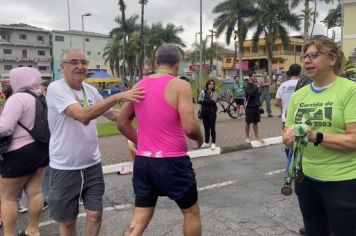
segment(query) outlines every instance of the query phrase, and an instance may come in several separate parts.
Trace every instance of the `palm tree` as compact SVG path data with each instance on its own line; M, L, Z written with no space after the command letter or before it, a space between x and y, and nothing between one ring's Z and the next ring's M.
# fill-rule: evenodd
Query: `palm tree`
M179 35L180 34L184 32L184 30L182 26L176 26L173 24L169 23L165 26L160 22L156 23L154 23L149 27L147 29L146 41L149 46L147 49L147 57L149 58L150 64L154 66L154 55L157 48L166 43L171 43L176 45L180 47L181 51L182 52L183 52L182 47L185 47L185 44L182 39Z
M287 26L295 30L299 30L299 19L297 15L293 13L291 13L288 5L285 1L281 0L269 1L271 0L256 0L255 17L251 21L251 25L256 27L253 37L253 43L255 47L261 35L264 35L266 42L266 54L267 54L269 78L272 78L272 47L277 39L281 39L284 47L287 48L289 47L289 36L286 27Z
M308 40L309 36L308 31L309 33L310 22L311 14L306 14L309 13L313 10L310 9L309 3L314 1L314 3L313 18L315 19L317 15L316 6L317 5L316 2L322 2L329 3L333 3L333 0L290 0L291 4L291 7L294 8L298 5L303 1L304 1L304 13L305 13L303 18L304 18L304 41L305 42ZM313 21L313 28L316 21L314 19Z
M125 61L127 53L126 40L126 34L125 30L126 26L126 19L125 15L126 5L124 1L125 0L119 0L118 4L121 12L121 25L123 29L122 33L123 39L123 52L122 69L122 77L124 80L126 75L125 70ZM115 20L118 21L119 17Z
M214 27L216 28L216 32L217 36L221 35L225 31L226 40L226 44L229 45L233 32L235 36L234 42L237 36L238 39L239 46L239 54L240 76L242 79L242 66L243 48L243 44L246 38L247 33L249 28L245 20L252 16L253 12L253 2L249 0L226 0L216 5L213 9L213 13L220 14L214 20ZM235 47L234 62L236 62L237 46L235 42Z
M202 47L203 51L202 56L203 64L206 64L206 61L214 59L216 56L216 47L217 45L215 41L209 48L208 45L208 38L206 38L206 39L202 41ZM190 63L194 64L198 61L196 61L196 56L198 52L199 54L200 48L199 44L195 44L194 42L193 47L193 51L188 54L187 57Z
M144 43L145 45L144 38L144 7L148 2L148 0L139 0L139 4L141 4L141 21L140 38L140 51L139 64L140 74L142 77L143 73L142 68L143 68L144 60Z
M123 21L122 17L117 17L115 20L118 25L119 26L111 30L110 35L113 39L118 41L122 41L123 52L122 61L122 68L121 72L122 78L125 78L126 72L125 67L126 69L126 63L129 64L129 57L133 55L131 54L136 54L138 49L134 51L128 50L128 43L131 39L132 38L134 33L138 32L139 26L137 23L137 21L139 17L138 15L133 15ZM130 69L135 68L135 67L127 65L128 67L128 71L130 78L130 84L131 86L134 82L134 73L135 72ZM137 39L135 42L138 43ZM130 63L132 63L131 59Z
M121 72L120 65L120 61L122 60L123 56L122 44L120 44L120 41L114 39L112 42L105 46L104 50L103 57L105 60L105 64L109 63L109 65L110 69L115 77L120 76Z

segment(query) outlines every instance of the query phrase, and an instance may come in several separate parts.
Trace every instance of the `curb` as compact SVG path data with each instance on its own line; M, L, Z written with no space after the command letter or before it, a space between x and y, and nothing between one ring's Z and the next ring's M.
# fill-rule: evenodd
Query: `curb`
M279 136L270 138L263 139L262 143L258 141L253 141L249 144L240 144L233 146L222 147L218 147L214 150L207 148L190 151L188 151L188 155L189 155L191 159L202 157L211 156L229 153L232 152L246 150L256 148L264 147L268 146L282 143L282 136ZM124 163L120 163L112 165L103 166L103 173L104 175L116 173L118 172L118 170L131 164L130 162L122 162Z

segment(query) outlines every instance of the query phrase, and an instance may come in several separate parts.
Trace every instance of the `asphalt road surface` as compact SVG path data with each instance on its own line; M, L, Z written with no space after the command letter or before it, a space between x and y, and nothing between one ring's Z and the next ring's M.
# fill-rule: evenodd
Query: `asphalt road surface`
M298 235L298 230L302 223L300 212L297 201L296 196L285 197L281 195L280 190L284 182L282 170L285 163L285 158L280 145L274 145L267 147L230 153L218 156L205 157L193 159L193 166L196 172L199 189L199 199L203 229L203 235L211 236L224 235L234 236L275 235ZM133 204L134 200L131 182L132 175L125 176L109 175L105 177L106 187L103 223L100 235L111 236L121 235L123 230L127 225L133 213ZM175 203L167 198L159 198L154 217L144 234L158 236L169 235L182 235L183 216ZM41 218L41 236L55 236L60 234L58 224L51 222L46 211ZM79 236L84 235L84 224L85 218L84 214L80 214L77 227ZM26 219L26 214L22 214L19 219L18 228L24 227L24 223Z

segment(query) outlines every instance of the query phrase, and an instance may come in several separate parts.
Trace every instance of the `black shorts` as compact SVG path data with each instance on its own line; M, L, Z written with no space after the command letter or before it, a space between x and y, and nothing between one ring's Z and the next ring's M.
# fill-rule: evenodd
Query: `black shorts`
M245 99L241 98L235 98L235 101L237 105L244 105L245 101Z
M2 178L18 178L26 176L33 175L37 171L39 167L43 167L48 166L49 162L49 149L48 145L44 145L36 142L34 142L24 146L20 148L3 154L4 161L0 163L0 174Z
M259 107L246 107L245 115L245 119L246 123L256 123L260 122L260 114Z
M175 201L176 201L180 208L183 209L189 208L194 205L197 201L198 196L195 175L189 156L169 158L153 158L140 156L136 156L134 164L133 177L133 184L135 196L135 207L155 207L158 196L166 196Z

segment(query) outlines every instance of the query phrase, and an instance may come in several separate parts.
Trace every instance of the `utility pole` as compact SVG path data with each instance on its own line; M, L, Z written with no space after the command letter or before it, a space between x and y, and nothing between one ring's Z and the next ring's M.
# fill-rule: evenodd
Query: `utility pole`
M212 50L213 46L213 39L216 34L216 32L212 29L208 31L212 32L211 33L210 38L211 36L211 46L210 46ZM210 58L210 70L212 70L213 60L213 58Z
M340 42L341 50L343 50L343 44L344 34L343 36L344 32L344 0L341 0L341 5L342 3L341 8L341 38Z
M202 87L202 71L203 67L202 60L203 47L202 38L202 0L200 0L200 63L199 76L199 80L200 90Z

